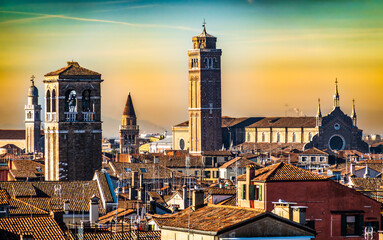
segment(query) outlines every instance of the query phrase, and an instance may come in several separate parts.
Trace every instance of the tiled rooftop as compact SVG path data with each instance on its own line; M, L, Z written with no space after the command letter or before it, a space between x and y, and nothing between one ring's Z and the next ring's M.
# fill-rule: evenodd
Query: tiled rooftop
M258 165L258 164L245 158L241 157L237 157L225 163L221 166L218 168L233 168L237 167L238 168L242 168L246 167L246 166L251 164L252 165ZM258 168L261 168L263 166L258 166Z
M252 181L268 181L266 182L273 181L308 181L327 180L328 178L310 171L302 169L286 163L280 162L281 163L274 164L270 166L256 170L255 171L254 178L252 178ZM246 180L246 174L244 174L240 176L239 175L238 180Z
M63 232L53 218L46 216L38 216L36 217L14 217L0 218L0 239L15 240L20 240L19 234L24 232L28 232L32 233L34 240L67 240Z
M45 74L46 77L53 76L58 76L61 78L65 79L70 78L70 79L75 78L83 78L83 77L87 79L91 78L94 79L100 79L102 75L98 73L82 67L77 63L79 62L75 62L71 61L73 62L67 62L67 66L59 69L55 71Z
M190 229L194 230L211 231L217 232L238 224L244 221L254 218L263 213L263 211L247 208L234 207L228 206L208 205L193 211L188 208L178 213L173 215L175 217L172 219L168 219L162 226L181 228L188 229L189 217L189 210L190 212Z

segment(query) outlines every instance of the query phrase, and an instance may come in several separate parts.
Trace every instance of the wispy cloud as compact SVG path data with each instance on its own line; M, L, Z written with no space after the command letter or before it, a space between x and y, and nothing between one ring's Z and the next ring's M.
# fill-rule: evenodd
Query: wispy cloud
M163 28L180 30L189 31L196 31L196 29L191 28L183 26L170 25L148 24L133 23L129 22L119 21L107 20L101 19L85 18L75 17L63 15L50 14L38 13L27 12L11 11L0 10L0 13L9 13L13 14L30 15L40 16L40 18L30 18L28 19L40 20L38 19L55 18L73 20L77 21L94 22L125 25L133 27L156 28ZM15 20L8 20L1 22L0 23L1 24L7 24L18 23L23 22L22 19L17 19ZM26 20L28 18L24 18L25 20L24 22L29 20Z

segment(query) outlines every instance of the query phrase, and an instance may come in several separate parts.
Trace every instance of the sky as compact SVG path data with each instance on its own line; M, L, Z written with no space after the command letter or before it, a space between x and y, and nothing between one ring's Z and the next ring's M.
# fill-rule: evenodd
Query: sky
M102 106L103 136L108 137L117 137L126 98L131 93L141 132L154 132L171 131L171 126L187 120L188 96L188 65L187 50L192 48L192 37L202 31L202 23L205 19L207 32L217 37L217 48L222 49L222 99L223 115L235 117L278 116L316 116L318 98L321 99L322 112L324 116L332 110L335 78L339 80L340 102L341 109L347 114L351 115L352 99L355 99L359 128L363 129L365 134L383 134L383 6L380 1L314 0L309 1L271 0L164 1L130 0L100 1L8 1L0 0L0 129L24 129L24 111L31 74L35 76L40 95L40 104L43 106L44 74L66 66L67 61L77 61L81 66L102 74Z

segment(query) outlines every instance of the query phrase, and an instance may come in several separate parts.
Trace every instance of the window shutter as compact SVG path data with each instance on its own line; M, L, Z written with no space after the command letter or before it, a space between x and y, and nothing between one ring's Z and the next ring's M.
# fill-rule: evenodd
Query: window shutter
M363 215L357 215L356 218L356 233L357 235L361 235L363 234L363 230L364 220Z
M341 217L341 234L342 236L346 236L346 215L342 214Z
M249 185L249 200L255 200L255 185Z
M261 201L262 201L262 185L259 185L258 194L258 200Z
M246 199L246 184L242 184L242 199Z

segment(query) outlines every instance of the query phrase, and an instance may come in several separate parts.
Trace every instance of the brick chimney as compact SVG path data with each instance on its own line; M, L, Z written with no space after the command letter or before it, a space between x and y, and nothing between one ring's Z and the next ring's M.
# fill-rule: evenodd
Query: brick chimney
M204 194L203 190L197 189L199 190L195 189L197 190L193 190L192 199L192 208L194 211L204 206Z
M279 199L279 201L277 202L273 202L274 206L274 208L271 212L277 215L301 224L306 224L306 211L307 207L305 206L292 206L296 204L297 203L291 202L287 202L283 200Z
M182 188L182 195L184 203L184 208L185 210L188 206L188 201L187 197L188 199L187 191L187 187L185 184Z

